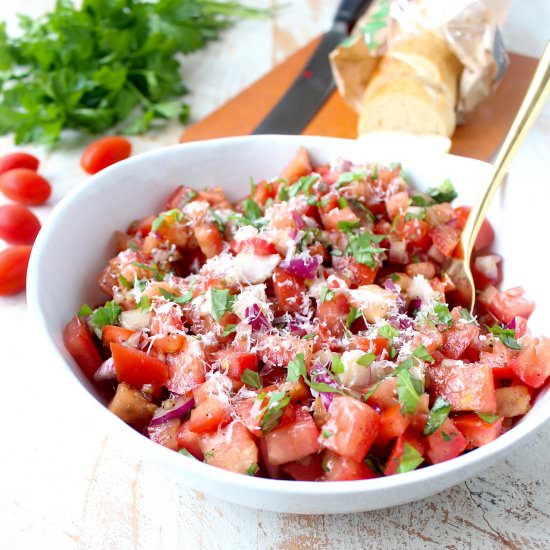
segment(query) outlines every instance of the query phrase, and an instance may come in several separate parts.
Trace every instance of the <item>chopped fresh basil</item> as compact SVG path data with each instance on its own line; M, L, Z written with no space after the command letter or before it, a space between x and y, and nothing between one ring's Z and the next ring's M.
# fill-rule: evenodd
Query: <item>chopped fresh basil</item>
M248 198L243 202L243 207L244 213L247 219L251 221L254 221L262 217L262 211L258 204L252 199Z
M246 471L246 475L253 476L258 472L259 468L259 466L255 463L254 463L250 465Z
M391 278L392 282L397 283L400 279L399 275L395 274L397 273L393 273L390 276L390 280Z
M78 316L85 317L91 315L93 312L92 308L88 305L87 304L83 304L78 314Z
M382 337L386 338L391 341L393 338L398 336L399 334L399 330L387 323L386 324L381 326L378 331L378 334Z
M357 181L366 180L367 176L366 172L345 172L341 173L336 183L336 188L340 187L344 184L354 182L352 181Z
M433 308L434 312L438 319L439 323L444 324L450 326L453 324L453 318L450 312L447 304L442 302L435 303Z
M417 212L407 212L405 215L405 221L409 221L415 219L423 220L424 219L426 215L426 210L422 209Z
M356 219L358 220L342 220L338 221L337 226L338 229L347 233L354 229L358 228L360 224L360 220Z
M352 254L356 261L373 269L376 267L377 263L376 255L386 252L384 248L374 246L373 243L376 244L380 243L385 237L385 235L376 235L366 231L362 233L349 236L348 252Z
M449 179L447 179L437 188L431 188L427 190L427 194L437 203L443 203L450 202L455 199L458 195L453 185Z
M123 288L129 289L133 288L133 284L121 274L119 274L118 279L120 283Z
M197 192L193 190L188 190L180 202L178 206L181 209L187 204L197 197L198 193Z
M426 435L430 435L434 433L446 420L451 409L451 405L442 397L438 397L433 405L431 410L423 432L425 436Z
M376 359L376 355L374 353L370 352L361 356L361 357L355 362L361 366L366 367L370 366L375 359Z
M509 348L515 350L520 350L523 348L516 339L515 336L515 331L512 329L506 329L498 325L494 325L493 327L487 327L490 332L494 335L504 344Z
M178 453L184 456L195 459L195 457L185 448L183 448L179 450Z
M132 262L131 264L137 267L150 271L154 277L157 281L163 281L164 279L164 273L161 271L156 263L154 263L150 265L139 262Z
M469 322L475 321L475 319L469 311L465 308L460 308L460 314L461 318Z
M316 182L320 180L320 176L314 173L313 175L301 177L298 181L290 187L288 192L290 197L294 197L301 192L305 194L309 192L311 188Z
M413 366L413 361L411 357L401 363L394 372L397 378L398 399L404 413L414 413L417 407L420 396L423 392L422 382L418 379L412 376L409 369Z
M477 412L476 415L482 420L486 423L491 424L498 420L501 416L497 415L482 413Z
M340 355L334 354L332 356L331 371L335 374L340 374L344 373L345 369L344 363L342 361Z
M359 309L352 306L347 316L346 321L346 327L349 329L353 323L361 317L362 317L362 311Z
M287 382L296 382L302 374L305 378L307 374L305 366L304 355L302 354L297 354L295 358L288 363L287 368Z
M215 320L219 322L222 316L226 313L232 311L233 305L236 299L236 297L231 294L229 289L223 289L211 288L211 304L212 314Z
M397 468L397 473L404 473L415 470L424 460L424 459L417 449L410 444L406 442L404 446L404 450L399 462L399 466Z
M367 401L375 392L381 384L383 380L379 380L364 393L362 399L363 401Z
M261 429L264 434L275 428L278 424L285 408L290 402L290 397L283 392L273 392L271 395L261 422Z
M177 304L187 304L192 300L193 296L193 290L188 290L182 295L178 295L174 294L163 288L159 288L161 295L167 300L173 302Z
M221 334L222 337L226 337L235 332L236 332L237 324L227 324L224 328Z
M426 348L423 344L421 344L413 350L413 356L421 360L429 363L432 364L435 362L434 358L431 356Z
M223 236L223 235L225 231L225 223L223 219L220 216L214 209L209 209L210 213L214 219L214 222L216 225L220 234Z
M343 209L348 207L349 206L348 202L346 198L342 196L338 197L338 202L339 208Z
M167 218L168 218L175 222L180 222L184 218L184 214L178 209L174 209L169 211L163 212L153 221L151 228L153 232L156 232L163 224Z
M335 296L335 292L331 290L327 287L326 286L321 289L319 298L321 303L329 301L332 301Z
M243 371L240 378L242 382L254 388L259 389L262 387L259 375L258 373L248 368Z
M137 304L137 308L143 311L147 311L149 310L151 306L151 302L149 297L145 295L141 296L139 301Z
M281 185L278 190L277 199L280 201L288 201L290 197L289 194L287 186L283 185Z
M322 438L325 439L332 437L334 434L334 432L333 431L324 429L321 433Z
M107 325L114 325L118 322L118 318L123 309L113 301L107 301L104 306L96 309L92 314L90 319L97 333L101 334L102 328Z
M426 196L420 195L413 195L410 199L410 204L413 206L427 207L434 202L429 198L424 197Z

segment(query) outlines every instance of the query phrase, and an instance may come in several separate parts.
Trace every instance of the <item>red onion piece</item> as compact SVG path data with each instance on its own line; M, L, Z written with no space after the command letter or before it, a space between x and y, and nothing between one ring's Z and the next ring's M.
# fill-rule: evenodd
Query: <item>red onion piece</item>
M294 319L293 319L287 324L286 328L294 335L301 337L305 336L307 334L307 330L305 330L298 320Z
M306 226L306 224L302 217L298 212L294 211L292 211L292 217L296 225L296 228L300 230L304 229Z
M411 318L404 314L402 315L398 315L394 316L389 319L389 323L400 330L405 330L413 326L415 322Z
M397 294L396 304L398 308L399 313L405 313L406 309L406 303L398 288L394 282L389 278L384 281L383 287Z
M321 263L321 256L305 256L303 257L296 257L289 260L283 260L279 265L280 268L291 274L304 279L311 279L315 278L318 269Z
M269 329L271 326L269 322L257 304L253 304L245 309L245 321L251 326L253 330L259 331L263 328Z
M421 308L422 302L420 298L413 298L410 302L409 306L409 310L412 312Z
M324 383L340 391L342 388L319 362L314 363L314 364L309 372L309 376L311 380L317 383ZM336 393L332 392L318 392L311 388L312 395L319 395L325 409L327 411Z
M514 317L514 319L507 324L506 328L508 329L515 330L516 328L516 317Z
M94 375L94 380L99 381L116 380L116 373L115 368L114 361L112 357L110 357L102 363Z
M191 411L195 404L195 402L193 398L186 399L185 397L181 397L176 400L175 406L172 409L166 410L159 407L155 412L155 414L149 425L152 426L156 426L172 419L179 419Z

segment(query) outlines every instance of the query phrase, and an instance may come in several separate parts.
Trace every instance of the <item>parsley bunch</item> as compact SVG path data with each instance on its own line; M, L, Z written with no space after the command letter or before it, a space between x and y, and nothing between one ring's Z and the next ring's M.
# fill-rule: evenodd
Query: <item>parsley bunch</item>
M69 0L58 0L54 10L37 19L19 15L20 37L7 36L5 24L0 24L0 134L15 132L15 142L51 144L59 140L62 129L84 130L93 134L104 132L120 124L123 133L138 134L146 132L153 123L178 117L184 123L188 116L188 105L181 102L181 96L188 91L181 79L178 54L187 54L204 47L208 41L218 38L221 30L229 26L236 18L268 15L267 11L246 7L237 2L224 2L216 0L84 0L80 9Z

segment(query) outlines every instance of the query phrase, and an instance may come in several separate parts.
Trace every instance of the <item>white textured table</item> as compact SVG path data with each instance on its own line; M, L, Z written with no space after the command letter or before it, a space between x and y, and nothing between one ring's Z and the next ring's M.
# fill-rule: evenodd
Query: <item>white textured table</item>
M22 296L0 300L0 365L3 413L0 449L0 549L171 549L223 549L382 548L389 549L434 548L550 548L550 423L531 439L530 443L484 474L429 499L387 510L352 515L315 517L283 515L240 508L190 490L130 453L95 427L93 409L57 394L57 375L51 373L48 357L37 337ZM190 97L195 119L205 115L329 25L337 0L293 0L274 21L243 23L226 34L225 39L188 59L183 70L194 92ZM546 0L515 0L504 34L510 50L538 56L549 34L550 3ZM550 110L548 106L511 169L511 184L540 183L550 172ZM86 180L77 167L81 147L43 156L43 170L55 187L52 206L70 189ZM154 137L134 141L137 152L177 141L178 129L174 128ZM54 0L25 0L20 9L35 15L51 6ZM13 20L17 4L0 2L0 20ZM1 139L0 153L12 147L9 139ZM256 0L253 5L271 6L275 1ZM36 209L43 220L48 215L49 207Z

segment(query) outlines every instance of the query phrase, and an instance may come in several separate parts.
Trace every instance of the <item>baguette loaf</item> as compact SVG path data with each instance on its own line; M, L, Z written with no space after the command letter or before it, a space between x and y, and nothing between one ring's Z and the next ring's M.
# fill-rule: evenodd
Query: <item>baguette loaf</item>
M457 98L458 82L462 68L461 64L448 47L444 39L431 32L401 40L395 44L381 60L373 74L365 91L359 122L359 135L375 131L398 131L416 134L435 134L450 137L455 130L455 106Z

